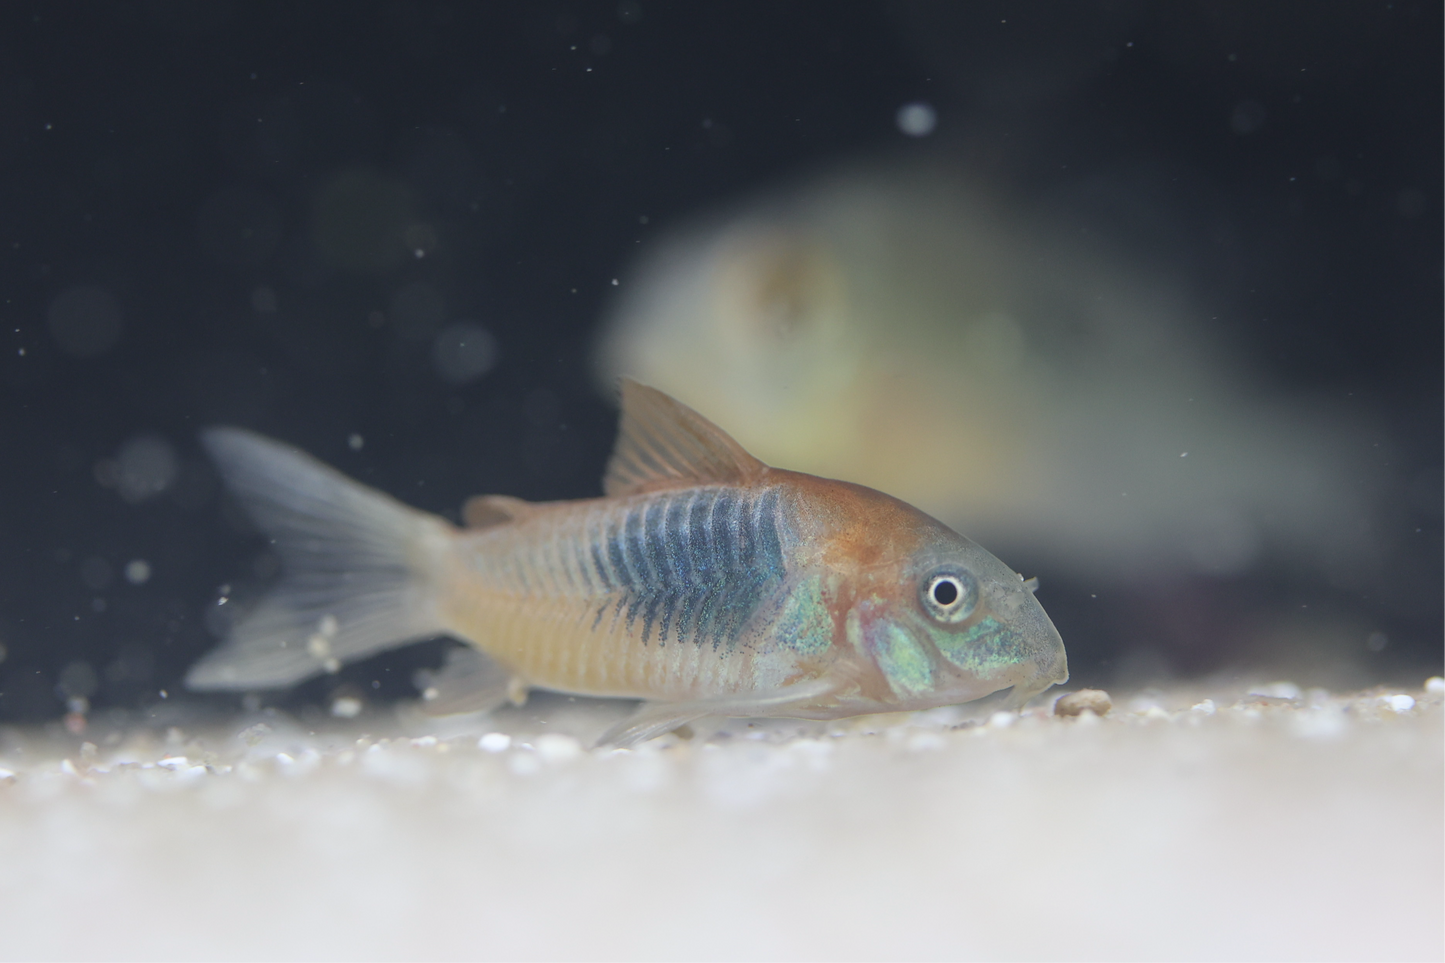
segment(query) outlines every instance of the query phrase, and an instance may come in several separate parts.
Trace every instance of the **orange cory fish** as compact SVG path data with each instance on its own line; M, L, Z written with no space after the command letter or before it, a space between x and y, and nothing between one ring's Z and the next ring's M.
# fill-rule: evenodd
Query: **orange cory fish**
M606 473L603 498L533 504L503 495L469 500L462 529L359 484L295 449L236 428L212 429L202 437L232 490L271 539L283 563L283 580L187 677L193 690L283 687L374 653L440 634L464 641L428 693L435 711L468 711L522 699L529 686L582 695L648 699L638 713L603 735L602 742L628 746L706 716L830 718L879 711L914 710L966 702L1012 686L1015 705L1069 677L1061 638L1023 579L981 547L907 504L869 488L766 466L699 414L657 390L624 380L619 437Z

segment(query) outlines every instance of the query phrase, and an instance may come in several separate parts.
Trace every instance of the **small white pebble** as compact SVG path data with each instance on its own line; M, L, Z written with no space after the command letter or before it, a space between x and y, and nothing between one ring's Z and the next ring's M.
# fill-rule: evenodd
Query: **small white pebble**
M0 768L0 781L6 781L15 779L16 777L15 773L8 769Z
M344 696L333 701L330 711L333 717L349 719L357 717L360 713L363 707L360 699L354 697Z
M1301 691L1298 685L1287 681L1277 681L1268 684L1254 687L1250 689L1248 694L1273 698L1292 700L1298 700L1301 696Z
M1424 685L1424 690L1431 695L1438 695L1445 694L1445 678L1438 676L1428 678Z
M254 747L258 744L272 731L271 727L263 723L258 723L240 731L236 736L240 739L248 746Z
M1347 731L1350 724L1342 711L1326 709L1312 709L1292 715L1290 719L1292 731L1297 735L1305 738L1326 740L1337 738Z
M1191 707L1191 710L1202 715L1213 715L1216 711L1216 705L1212 699L1207 698Z
M511 745L511 737L505 733L495 732L490 732L483 735L478 742L478 748L489 753L498 753L505 752Z
M1152 720L1166 720L1170 719L1170 715L1167 711L1156 705L1151 705L1142 714L1144 718Z
M936 731L916 731L907 739L905 746L908 751L913 752L936 751L944 748L947 744L945 739Z
M156 765L173 771L188 767L189 762L186 756L167 756L157 761Z
M1012 725L1018 718L1014 712L1000 711L992 714L988 721L989 728L1006 728Z
M80 775L70 759L67 758L62 760L59 767L61 771L68 775L76 776Z
M435 735L426 736L415 738L410 741L410 745L414 748L428 748L436 746L438 741Z
M1382 703L1397 714L1402 714L1408 712L1414 708L1416 703L1415 699L1411 696L1407 694L1396 694L1382 698Z
M834 750L834 744L823 740L805 738L797 740L788 745L791 751L803 757L811 768L818 770L828 768L830 758Z
M557 763L571 760L582 754L582 746L575 738L561 734L547 734L542 736L537 740L536 747L537 753L541 758L550 763Z
M1054 702L1053 711L1055 715L1066 717L1079 717L1086 713L1090 713L1101 716L1109 713L1112 709L1112 700L1106 691L1094 689L1085 689L1063 695Z

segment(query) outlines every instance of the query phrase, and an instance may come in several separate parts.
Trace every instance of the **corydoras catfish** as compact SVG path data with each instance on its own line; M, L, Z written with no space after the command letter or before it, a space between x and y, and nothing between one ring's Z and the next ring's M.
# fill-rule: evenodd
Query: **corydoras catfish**
M1063 641L1022 577L972 541L897 499L868 488L766 466L698 413L656 390L624 380L620 431L599 498L533 504L507 496L479 496L466 503L464 529L361 485L290 446L233 427L208 430L202 438L231 488L271 540L282 562L283 579L216 649L191 669L187 685L202 690L281 688L377 652L443 634L464 642L431 692L435 711L465 711L520 700L530 686L572 694L647 699L636 715L604 734L602 742L626 746L706 716L825 718L964 703L1010 687L1015 705L1068 677Z

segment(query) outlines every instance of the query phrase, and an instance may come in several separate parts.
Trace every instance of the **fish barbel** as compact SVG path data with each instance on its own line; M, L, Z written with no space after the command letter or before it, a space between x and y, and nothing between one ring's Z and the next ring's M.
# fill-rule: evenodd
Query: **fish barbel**
M1010 687L1016 704L1068 677L1063 641L1022 577L972 541L897 499L865 487L766 466L699 414L657 390L624 380L619 437L606 473L603 498L535 504L504 496L479 496L466 503L463 529L357 483L298 450L241 429L211 429L202 437L229 485L271 539L283 563L283 580L186 678L193 690L284 687L380 651L443 634L469 644L455 651L432 693L436 711L482 710L536 687L573 694L648 699L638 713L602 737L604 742L629 745L705 716L825 718L964 703Z

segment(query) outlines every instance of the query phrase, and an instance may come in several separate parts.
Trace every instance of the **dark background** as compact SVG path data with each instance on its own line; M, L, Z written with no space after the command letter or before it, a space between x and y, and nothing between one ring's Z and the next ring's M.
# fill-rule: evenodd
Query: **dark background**
M587 352L614 279L654 232L699 207L829 160L869 152L951 149L1017 192L1058 191L1091 203L1098 222L1141 250L1166 233L1169 253L1238 310L1217 320L1279 384L1325 397L1364 395L1390 416L1401 474L1414 482L1411 604L1374 613L1390 644L1370 653L1381 677L1438 667L1441 648L1441 12L1439 3L659 3L154 2L0 5L0 590L0 720L57 718L76 695L98 708L154 706L225 624L218 598L254 594L269 575L261 545L224 499L194 440L200 426L232 422L277 435L418 506L447 514L478 491L542 499L596 494L616 415L591 382ZM483 379L454 387L438 379L429 354L434 327L466 317L496 336L499 362ZM409 693L412 668L438 659L437 643L356 666L288 698L314 700L339 683L387 697ZM1093 626L1065 592L1048 604L1069 644L1076 680L1100 679L1127 641ZM926 143L900 134L894 113L916 99L937 107L940 128ZM420 308L405 301L420 280L443 299Z

